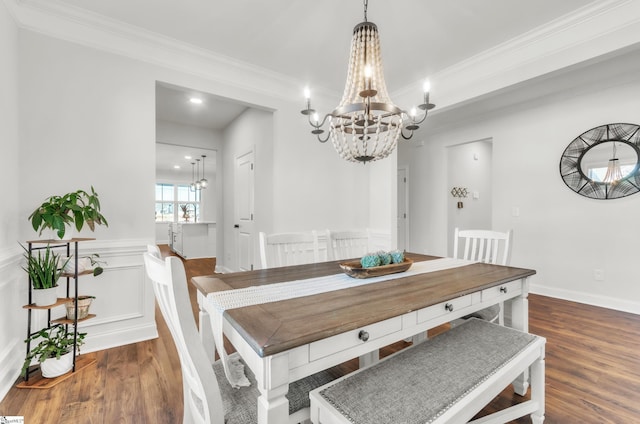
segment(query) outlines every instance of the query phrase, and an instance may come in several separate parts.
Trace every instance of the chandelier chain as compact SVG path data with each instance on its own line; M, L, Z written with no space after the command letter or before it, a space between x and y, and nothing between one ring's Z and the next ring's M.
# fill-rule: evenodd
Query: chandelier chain
M364 0L364 21L367 22L367 17L368 1L369 0Z

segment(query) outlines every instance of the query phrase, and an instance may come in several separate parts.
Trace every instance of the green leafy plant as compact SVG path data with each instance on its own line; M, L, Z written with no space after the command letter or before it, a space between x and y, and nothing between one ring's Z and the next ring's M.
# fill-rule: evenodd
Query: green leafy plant
M45 228L49 228L57 232L58 237L63 238L66 231L66 226L74 224L78 231L81 231L86 222L91 231L95 231L95 225L104 225L108 227L108 223L104 216L100 213L100 204L97 193L92 185L90 194L83 190L79 190L60 196L55 195L50 197L44 202L28 217L35 231L39 231L40 236Z
M43 329L29 337L25 342L32 342L36 340L41 339L37 345L31 349L25 359L21 373L25 376L32 360L36 357L40 364L47 359L54 358L59 359L63 355L73 351L74 341L74 333L67 330L64 326L60 325L55 327ZM78 353L80 346L84 344L84 339L87 333L77 333L75 343Z
M100 258L99 254L93 254L87 257L89 258L89 259L93 268L93 276L97 276L103 273L104 269L99 265L106 264L106 262L99 259Z
M42 255L42 251L34 252L29 253L28 249L21 245L25 252L24 256L27 261L27 266L22 268L27 272L30 277L32 286L35 290L52 288L57 286L57 282L61 275L64 267L70 259L66 259L61 265L61 257L53 252L48 244Z
M95 253L88 256L83 256L79 258L79 262L83 265L82 270L88 270L90 265L92 269L94 276L98 276L104 272L102 265L106 264L106 261L101 260L99 254ZM73 257L69 257L68 260L68 268L66 263L64 267L64 273L74 274L75 270L74 262L72 261ZM85 259L90 263L88 264L84 261Z

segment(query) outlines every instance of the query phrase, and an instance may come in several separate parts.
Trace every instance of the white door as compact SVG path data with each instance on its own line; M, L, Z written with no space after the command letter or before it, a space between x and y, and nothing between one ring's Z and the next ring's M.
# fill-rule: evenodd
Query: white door
M235 173L235 219L234 223L236 254L235 263L237 270L242 271L253 270L253 261L254 231L253 227L254 213L254 153L251 151L236 158Z
M408 208L407 175L407 168L398 168L397 173L397 249L402 250L406 250L408 246L408 225L409 223L407 215Z

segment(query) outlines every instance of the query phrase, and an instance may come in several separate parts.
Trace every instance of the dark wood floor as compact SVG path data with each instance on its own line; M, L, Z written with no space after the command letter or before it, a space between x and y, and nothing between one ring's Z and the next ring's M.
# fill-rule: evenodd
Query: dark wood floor
M611 423L619 424L640 423L640 316L536 295L530 295L530 331L547 338L546 387L546 424ZM52 389L42 390L12 388L0 405L0 416L24 416L27 424L54 423L98 423L173 424L182 422L182 391L180 367L176 351L167 328L159 313L156 313L160 338L97 352L97 365L84 370ZM215 260L186 260L187 276L212 274L215 264ZM483 411L481 415L522 400L508 388ZM352 361L334 369L337 373L353 370L356 362ZM384 355L403 347L405 343L401 342L385 350ZM530 423L528 416L513 423ZM190 289L195 312L195 292ZM446 330L444 326L434 332Z

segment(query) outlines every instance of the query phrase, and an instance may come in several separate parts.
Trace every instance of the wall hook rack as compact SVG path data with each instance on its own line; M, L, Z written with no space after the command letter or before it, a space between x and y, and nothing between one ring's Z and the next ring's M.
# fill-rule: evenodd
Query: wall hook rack
M466 198L468 194L468 192L467 188L461 187L453 187L451 191L452 196L455 198L460 198L458 199ZM463 207L463 202L458 200L457 205L458 209L462 209Z

